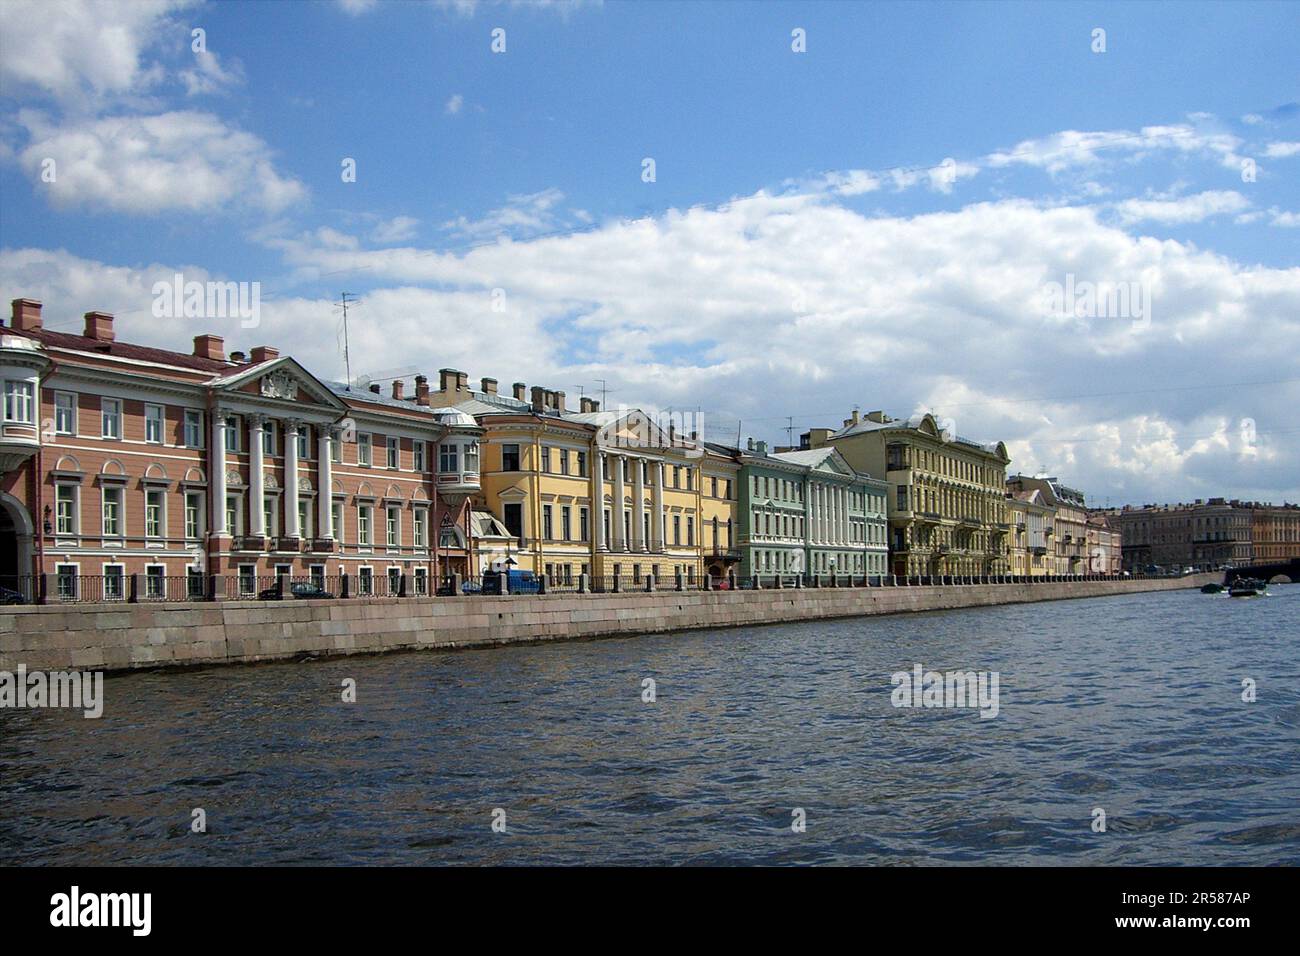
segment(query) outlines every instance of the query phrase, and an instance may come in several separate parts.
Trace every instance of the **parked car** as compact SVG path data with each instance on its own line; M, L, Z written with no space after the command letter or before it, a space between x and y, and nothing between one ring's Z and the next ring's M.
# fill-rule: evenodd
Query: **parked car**
M298 582L289 584L285 589L285 596L297 599L333 599L334 595L326 591L320 586L312 582ZM259 600L277 600L281 597L276 588L272 587L261 591L258 596Z
M497 572L488 572L483 575L481 594L537 594L541 588L540 580L532 571L516 570L511 570L505 573Z
M0 587L0 605L15 605L28 603L26 596L21 592L7 588Z

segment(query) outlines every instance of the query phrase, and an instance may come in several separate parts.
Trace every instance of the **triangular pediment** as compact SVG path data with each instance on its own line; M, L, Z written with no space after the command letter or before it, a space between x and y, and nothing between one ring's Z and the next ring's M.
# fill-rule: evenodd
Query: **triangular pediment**
M321 406L341 411L347 407L343 401L292 357L284 356L241 369L213 381L210 386L216 391L233 395Z

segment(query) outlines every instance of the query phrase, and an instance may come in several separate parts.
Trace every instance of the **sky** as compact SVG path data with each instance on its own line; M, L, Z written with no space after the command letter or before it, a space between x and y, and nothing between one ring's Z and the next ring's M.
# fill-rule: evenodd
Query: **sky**
M1007 443L1013 472L1056 475L1100 506L1225 496L1300 501L1300 4L679 3L302 0L251 2L0 0L0 295L42 299L47 327L80 331L84 311L114 312L119 339L187 350L197 333L223 334L229 350L274 344L326 379L345 378L338 301L348 291L351 375L429 374L443 367L565 391L619 405L698 413L708 440L765 439L775 444L876 408L899 417L931 410L966 438ZM258 284L256 316L160 316L157 290L182 279Z

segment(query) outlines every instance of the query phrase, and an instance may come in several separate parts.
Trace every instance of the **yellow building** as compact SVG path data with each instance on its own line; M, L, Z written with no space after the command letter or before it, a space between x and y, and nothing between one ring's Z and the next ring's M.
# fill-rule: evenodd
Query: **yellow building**
M1052 527L1054 519L1054 509L1044 501L1041 491L1035 490L1010 493L1006 500L1006 505L1010 527L1007 537L1009 573L1021 576L1043 576L1054 572L1055 558L1051 550L1048 529Z
M733 570L739 571L742 554L738 542L740 531L739 498L741 465L739 449L706 442L702 463L703 477L701 500L703 561L705 570L716 582L723 579Z
M1053 509L1054 515L1049 536L1049 553L1053 559L1050 573L1061 575L1090 573L1088 530L1088 513L1083 493L1064 485L1057 478L1016 475L1007 479L1006 488L1013 493L1036 490L1040 493L1043 501Z
M891 485L889 507L891 571L900 575L982 575L1008 572L1006 539L1009 529L1005 500L1005 473L1009 459L1004 443L983 444L961 438L943 429L933 415L925 414L901 421L876 410L861 418L855 410L840 430L814 429L802 437L804 447L835 446L854 469L875 476L884 476Z
M417 379L417 398L435 407L450 407L473 418L484 431L480 445L481 497L476 505L499 521L511 535L508 556L519 568L547 575L552 584L575 585L580 574L589 574L597 586L609 586L618 574L625 588L644 586L646 577L653 574L659 587L672 586L679 572L687 584L697 585L703 572L703 447L692 437L665 430L639 410L602 411L596 401L584 397L577 413L567 408L565 392L514 383L511 397L498 394L496 379L482 378L480 390L470 389L465 372L443 368L438 392L432 392ZM489 562L484 548L476 548L482 571ZM715 504L709 516L722 515ZM710 476L726 469L719 463Z

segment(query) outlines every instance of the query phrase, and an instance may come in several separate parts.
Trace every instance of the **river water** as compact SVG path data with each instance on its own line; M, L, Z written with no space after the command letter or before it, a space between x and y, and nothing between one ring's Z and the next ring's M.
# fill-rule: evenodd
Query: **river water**
M0 861L12 864L543 864L1300 864L1300 585L1274 586L1269 597L1241 600L1186 591L619 639L109 676L100 720L69 711L0 710ZM999 672L999 709L990 720L971 708L895 708L891 673L925 669ZM206 814L207 833L190 832L195 808ZM342 701L344 680L356 680L356 703ZM1256 701L1241 700L1246 677L1256 682ZM654 680L655 701L643 701L646 678Z

